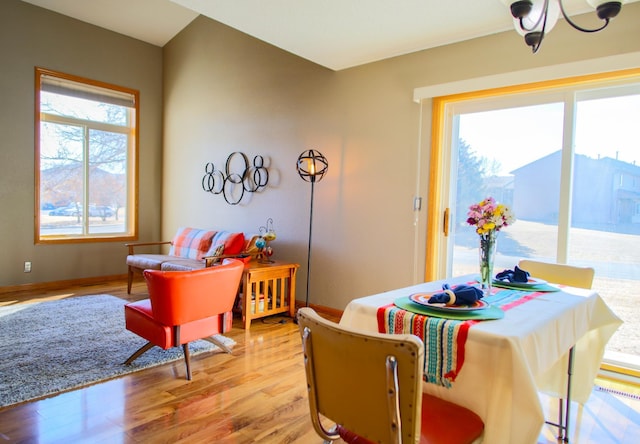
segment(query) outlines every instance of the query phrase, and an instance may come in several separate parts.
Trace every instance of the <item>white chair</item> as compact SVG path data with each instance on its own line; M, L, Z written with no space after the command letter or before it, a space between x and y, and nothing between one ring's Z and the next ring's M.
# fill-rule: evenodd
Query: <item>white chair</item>
M323 318L310 308L301 308L296 316L302 337L311 419L317 434L324 439L325 443L341 438L348 443L417 443L470 444L483 434L484 425L478 415L463 407L422 392L422 381L424 357L423 343L417 336L370 333L344 327ZM327 430L321 421L336 423Z
M561 284L580 288L591 289L594 276L594 269L590 267L580 267L568 265L542 262L524 259L519 262L519 268L529 272L531 276L545 280L552 283Z

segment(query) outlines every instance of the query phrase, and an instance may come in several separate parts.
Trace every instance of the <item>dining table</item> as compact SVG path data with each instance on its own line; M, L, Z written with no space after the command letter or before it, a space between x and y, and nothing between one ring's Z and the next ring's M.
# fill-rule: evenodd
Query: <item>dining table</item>
M444 283L454 288L459 285L477 285L477 276L468 275L423 283L355 299L348 303L340 319L340 325L372 332L393 333L413 333L422 338L425 348L425 372L423 391L471 409L481 417L485 425L483 442L491 444L527 444L536 443L546 419L541 393L562 399L567 397L567 380L571 380L570 400L583 404L588 400L608 342L622 322L596 291L542 282L529 286L494 285L488 294L481 299L483 306L477 310L433 310L434 306L424 302L433 292L441 292ZM568 376L568 364L571 348L572 376Z

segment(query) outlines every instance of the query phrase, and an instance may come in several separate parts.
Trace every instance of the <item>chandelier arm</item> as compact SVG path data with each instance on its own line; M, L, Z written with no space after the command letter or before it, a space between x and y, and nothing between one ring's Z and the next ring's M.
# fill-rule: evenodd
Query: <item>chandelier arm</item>
M547 18L548 14L547 12L548 0L546 0L545 3L545 7L543 13L540 18L544 17L542 24L542 29L541 29L539 38L536 43L536 44L532 46L532 51L534 54L538 51L543 40L546 34L546 30ZM537 23L536 26L538 26Z
M519 23L521 30L529 32L534 30L542 23L543 30L546 26L549 0L544 0L544 4L542 9L540 15L536 21L531 27L532 28L527 28L524 24L523 20L529 16L519 17Z
M537 53L538 50L540 46L545 35L544 33L545 32L541 33L540 37L536 45L534 46L532 46L532 51L534 54Z
M561 12L566 21L575 29L587 33L592 33L600 31L607 27L610 21L610 18L604 18L604 24L597 28L591 29L582 27L572 21L565 11L562 0L558 0Z
M520 17L522 18L519 18L519 25L521 30L526 31L531 31L536 28L535 27L535 26L530 29L529 29L525 26L523 21L524 19L524 17Z

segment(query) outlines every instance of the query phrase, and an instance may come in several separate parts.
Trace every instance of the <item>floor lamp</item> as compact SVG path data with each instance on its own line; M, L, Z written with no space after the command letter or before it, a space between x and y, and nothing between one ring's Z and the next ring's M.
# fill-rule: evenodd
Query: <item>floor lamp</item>
M319 152L315 150L306 150L298 158L296 166L298 173L303 180L311 183L310 213L309 220L308 253L307 265L306 288L306 295L305 306L309 307L309 293L310 269L312 238L313 206L314 192L314 185L322 179L328 170L328 163L326 158Z

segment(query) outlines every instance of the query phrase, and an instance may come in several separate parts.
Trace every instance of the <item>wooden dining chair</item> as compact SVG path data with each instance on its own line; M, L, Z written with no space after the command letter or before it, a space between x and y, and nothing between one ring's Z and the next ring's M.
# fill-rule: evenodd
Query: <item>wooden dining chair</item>
M545 280L552 283L587 289L591 289L593 282L595 272L593 268L543 262L525 259L519 261L518 267L528 272L531 276ZM566 393L564 398L559 398L558 407L558 422L546 421L546 423L556 427L560 430L558 438L564 442L568 442L569 429L570 425L571 391L572 378L574 369L575 353L575 346L570 348L566 357L567 361L567 374Z
M566 285L580 288L591 289L594 276L594 269L590 267L580 267L568 265L542 262L526 259L522 259L517 266L523 270L529 272L531 276L545 280L551 283Z
M310 308L301 308L297 315L298 324L301 332L311 417L315 431L326 443L341 438L348 443L432 443L453 444L472 443L483 434L484 424L478 415L463 407L422 392L424 353L423 343L417 336L371 333L341 326L323 318ZM328 429L322 422L334 424Z

